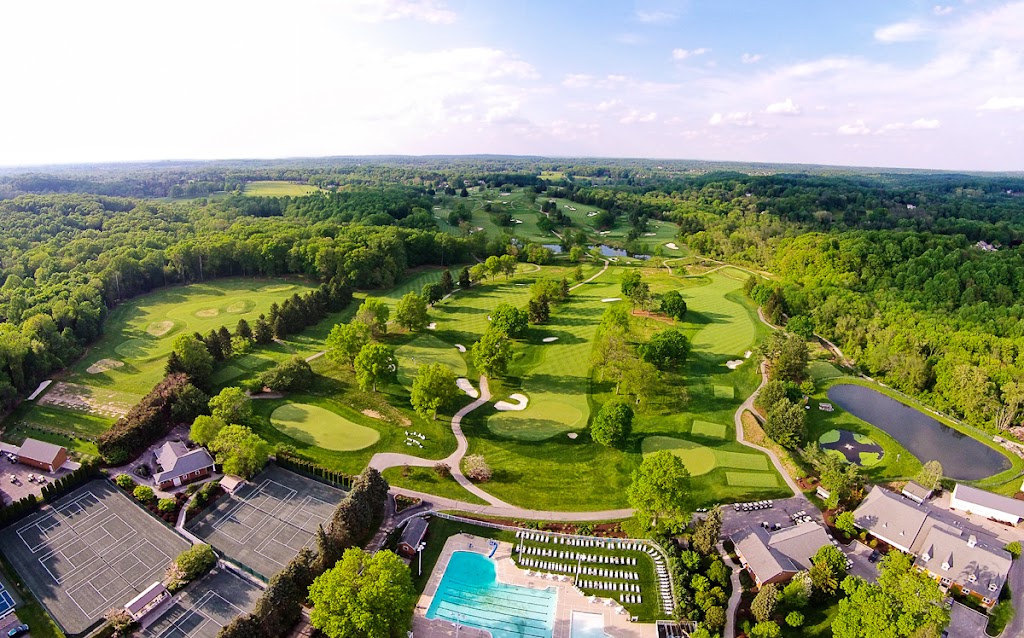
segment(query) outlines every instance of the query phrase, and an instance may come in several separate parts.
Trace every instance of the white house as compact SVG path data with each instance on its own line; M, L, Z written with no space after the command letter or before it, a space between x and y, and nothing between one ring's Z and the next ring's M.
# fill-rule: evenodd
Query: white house
M979 515L1016 526L1024 517L1024 502L961 484L956 484L952 494L950 504L950 508Z

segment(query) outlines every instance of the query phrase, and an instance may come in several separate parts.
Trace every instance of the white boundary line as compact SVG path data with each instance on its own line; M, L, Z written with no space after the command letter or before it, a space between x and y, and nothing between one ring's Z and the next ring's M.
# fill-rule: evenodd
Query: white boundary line
M255 549L257 553L277 564L282 566L286 565L263 551L269 548L272 542L288 549L293 556L306 546L313 537L315 530L307 530L302 526L313 520L315 515L308 506L315 501L321 505L330 505L324 501L312 496L305 496L293 511L292 517L287 520L283 518L277 519L280 523L276 529L267 535L264 539ZM289 543L302 533L308 534L301 547L295 548ZM279 534L283 531L292 531L291 536L285 540L280 539ZM297 524L298 517L305 514L306 518L301 524Z
M57 585L81 570L90 566L99 560L102 552L110 549L131 536L134 529L116 514L109 517L85 532L79 535L78 539L65 543L60 547L52 550L36 559ZM58 555L73 566L71 571L59 577L52 572L45 562L51 558ZM126 531L122 536L116 537L107 529L106 524L115 519L124 525ZM85 546L73 554L68 555L64 550L80 539ZM80 565L75 564L75 558L89 551L92 555L92 559L85 561ZM102 530L103 535L91 542L86 537ZM104 543L107 539L111 539L109 543ZM102 544L98 552L96 548Z
M159 633L149 631L145 632L154 638L171 638L175 630L184 638L190 638L200 632L208 623L212 623L220 627L224 626L201 610L203 606L214 597L218 598L229 606L237 611L237 615L244 615L244 611L212 590L208 590L186 610L184 614L177 619L169 626ZM180 628L183 623L195 615L202 617L204 621L195 627L191 633L187 633Z
M68 596L85 616L91 618L98 612L102 611L112 601L135 587L137 578L129 578L124 575L133 571L140 565L148 571L169 563L171 559L166 553L147 539L141 539L138 543L132 539L127 551L108 561L79 582L66 590ZM76 598L76 593L88 586L92 588L98 598L104 600L100 605L89 611L83 608ZM104 578L108 584L116 583L119 579L126 582L125 586L116 592L108 596L101 593L95 585L93 580L98 576ZM149 565L142 557L148 555L160 555ZM126 558L131 558L135 560L128 566L122 567L119 563ZM96 564L105 562L97 555L97 559L82 567L90 567ZM153 552L136 553L140 550L149 548Z
M107 506L91 490L77 498L44 514L34 522L16 529L18 536L33 555L47 545L54 542L71 532L96 515L107 510ZM43 540L33 547L25 537L25 532L35 527L41 534ZM68 522L64 520L60 520L59 516L68 519L82 512L86 513L86 517L76 522ZM51 537L50 532L55 529L66 525L66 529ZM80 502L92 497L93 502L84 506ZM54 523L44 528L43 523L51 518ZM77 508L76 512L69 514L64 513L73 508Z

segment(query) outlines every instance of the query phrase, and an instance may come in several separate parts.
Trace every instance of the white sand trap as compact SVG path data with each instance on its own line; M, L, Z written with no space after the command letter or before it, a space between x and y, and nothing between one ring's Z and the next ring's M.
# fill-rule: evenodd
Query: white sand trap
M495 403L495 409L501 411L520 411L525 409L528 404L528 397L522 394L514 393L508 396L511 399L519 403L513 403L506 401L499 401Z
M461 352L466 352L467 350L465 346L461 344L454 344L457 349Z
M456 383L459 389L472 398L478 398L479 394L478 390L474 388L471 382L466 378L457 378Z
M666 247L673 250L678 250L678 246L673 242L669 242L665 244Z
M52 382L52 380L46 380L41 382L34 392L28 396L26 400L31 401L35 400Z
M195 316L202 318L210 318L218 316L220 314L220 310L216 308L208 308L210 309L205 309L195 312Z
M87 368L87 372L90 374L96 374L119 368L124 366L124 362L111 359L101 359Z
M568 438L575 440L578 436L578 433L574 432L570 432L568 433L567 434Z
M616 297L614 298L605 298L601 300L603 303L607 303L621 301L621 298Z
M656 236L657 233L643 233L643 236L647 237L651 237Z
M587 215L589 217L593 217L597 216L598 213L595 211L590 211L592 212L588 212Z
M733 370L737 368L745 362L741 359L737 359L735 360L731 360L726 363L727 368Z
M749 359L752 354L752 351L749 350L744 353L744 357L745 359Z
M437 324L436 322L431 322L427 325L427 329L432 330L436 330Z
M542 342L546 343L550 343L558 340L560 338L556 336L552 336L550 337L546 337L542 339Z
M150 335L157 337L161 337L168 333L172 329L174 328L174 321L160 321L158 322L154 322L149 325L146 330Z

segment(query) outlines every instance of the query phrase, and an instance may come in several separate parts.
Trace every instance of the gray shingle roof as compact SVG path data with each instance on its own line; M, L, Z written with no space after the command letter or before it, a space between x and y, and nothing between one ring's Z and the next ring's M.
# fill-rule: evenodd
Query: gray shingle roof
M1021 501L976 488L961 484L956 484L953 493L953 497L962 501L978 505L1024 518L1024 501Z
M821 547L831 542L823 527L816 523L806 523L771 533L760 527L744 531L732 537L733 543L750 568L761 582L765 582L783 573L794 573L811 566L810 560Z
M160 449L156 455L162 471L154 475L154 480L158 483L170 480L208 467L212 468L214 462L208 451L204 448L200 447L190 451L180 442L167 442Z
M26 438L19 449L18 456L49 464L53 463L57 456L63 448L57 445L29 438Z
M414 548L422 541L427 531L428 525L426 518L422 517L417 517L412 519L407 523L402 535L400 542L408 545Z
M994 598L1005 582L1011 563L1011 556L1006 550L979 542L972 546L971 541L973 537L964 535L962 531L941 527L933 527L924 538L919 555L915 562L916 566L927 569L940 577L947 578L984 596Z
M909 481L904 487L902 491L907 494L916 497L922 501L927 499L931 495L932 491L921 485L913 481Z
M857 526L890 543L908 549L912 546L928 515L928 510L905 498L875 486L854 512L855 522Z

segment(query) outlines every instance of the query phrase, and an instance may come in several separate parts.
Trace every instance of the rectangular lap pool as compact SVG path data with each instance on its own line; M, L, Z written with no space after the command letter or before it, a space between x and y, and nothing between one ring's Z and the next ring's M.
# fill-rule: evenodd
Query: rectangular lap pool
M498 583L496 579L496 566L492 560L482 555L470 552L460 551L453 553L426 615L427 619L441 619L490 632L493 638L551 638L557 594L553 588L540 590Z
M604 630L604 619L602 614L594 613L579 612L573 611L571 619L570 638L608 638Z

